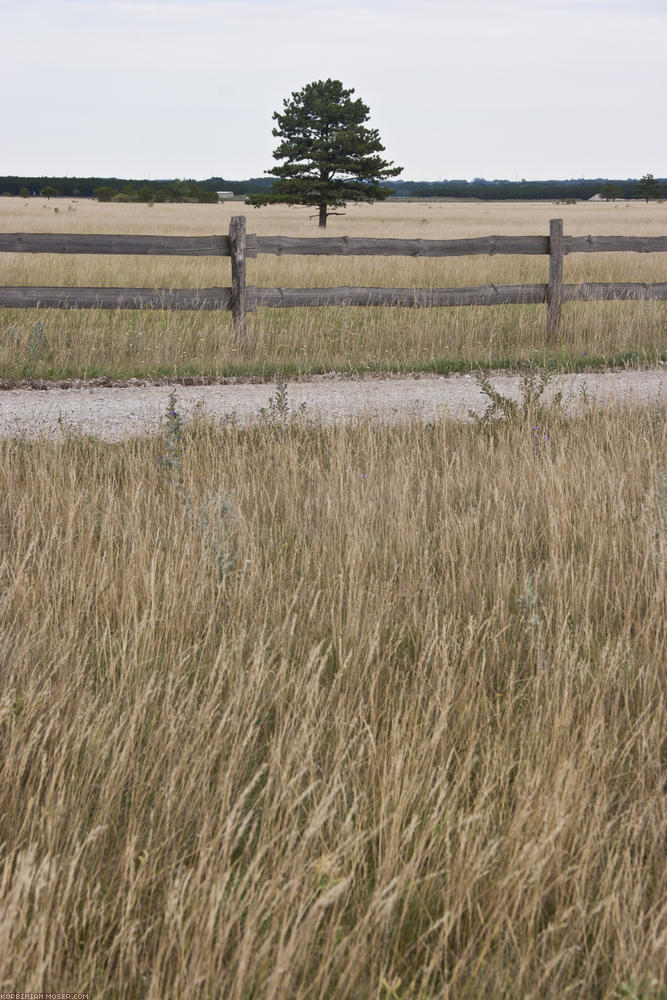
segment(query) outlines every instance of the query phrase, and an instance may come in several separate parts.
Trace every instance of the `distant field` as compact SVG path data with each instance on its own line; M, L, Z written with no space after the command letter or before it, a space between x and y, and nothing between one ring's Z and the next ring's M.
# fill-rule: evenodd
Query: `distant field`
M397 309L328 309L260 310L249 319L248 346L243 352L234 345L229 314L26 311L0 312L0 377L175 374L303 373L326 370L439 370L468 365L509 365L528 358L550 359L563 367L628 356L649 362L666 351L667 303L609 303L567 305L559 341L546 343L544 306L415 310ZM585 203L569 206L546 203L410 203L349 206L345 217L330 218L327 233L395 237L451 238L477 235L548 234L549 218L563 217L566 234L667 235L667 203ZM271 208L256 210L237 202L220 205L122 205L82 201L0 198L0 231L196 234L227 233L231 214L247 214L249 233L317 236L317 225L307 209ZM248 263L248 283L266 286L330 286L340 284L438 287L547 281L547 257L507 256L433 259L276 257L264 256ZM224 258L68 257L56 255L0 255L0 283L7 285L60 285L190 287L230 285L230 261ZM667 254L572 255L565 260L565 281L658 281L666 279Z

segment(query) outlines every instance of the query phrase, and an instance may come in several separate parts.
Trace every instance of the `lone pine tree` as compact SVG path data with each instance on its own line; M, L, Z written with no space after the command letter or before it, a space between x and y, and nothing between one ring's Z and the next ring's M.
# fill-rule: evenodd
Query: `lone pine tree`
M637 186L637 193L640 197L644 198L648 204L649 199L660 199L661 195L661 190L659 182L655 179L654 175L649 173L642 177Z
M256 206L275 203L318 206L319 212L319 226L325 229L328 216L334 214L328 208L344 207L347 201L368 202L385 199L392 191L379 183L401 173L403 168L385 160L379 155L384 149L377 130L368 128L364 124L369 118L369 108L359 99L353 100L354 89L345 89L340 81L329 79L308 84L283 102L284 110L272 115L278 126L273 128L272 134L281 140L273 154L274 159L286 161L266 172L278 178L268 193L248 196L247 203Z

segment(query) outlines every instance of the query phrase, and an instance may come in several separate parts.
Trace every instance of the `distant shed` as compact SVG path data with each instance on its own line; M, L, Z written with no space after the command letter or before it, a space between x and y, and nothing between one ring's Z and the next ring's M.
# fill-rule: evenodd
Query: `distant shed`
M234 193L231 191L217 191L216 193L220 201L228 200L234 197Z

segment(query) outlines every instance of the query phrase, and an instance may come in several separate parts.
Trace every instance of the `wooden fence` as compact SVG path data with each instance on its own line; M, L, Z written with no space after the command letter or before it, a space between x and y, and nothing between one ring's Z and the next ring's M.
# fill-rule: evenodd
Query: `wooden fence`
M180 289L52 287L0 287L0 308L45 308L231 310L236 340L244 340L247 313L259 307L362 306L429 307L547 303L547 333L558 331L562 306L565 302L597 300L667 300L667 283L597 283L563 284L563 257L569 253L632 252L667 252L667 236L643 237L609 236L564 236L562 219L551 220L549 236L496 236L441 240L375 238L258 236L246 233L245 216L232 217L228 236L185 237L171 236L55 234L0 234L0 252L197 256L231 256L232 287ZM261 254L287 255L368 255L426 257L509 254L549 255L548 283L434 289L426 288L375 288L348 286L325 288L263 288L246 285L246 260Z

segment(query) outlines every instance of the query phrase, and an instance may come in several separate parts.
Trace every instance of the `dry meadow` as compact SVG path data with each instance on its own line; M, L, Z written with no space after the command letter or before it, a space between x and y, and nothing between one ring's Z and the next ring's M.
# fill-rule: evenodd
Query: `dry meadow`
M633 357L635 362L650 361L665 353L667 303L612 303L568 304L559 338L547 342L544 306L471 307L442 309L362 308L261 309L249 319L248 342L243 350L234 345L229 314L107 311L3 311L0 317L0 377L117 375L266 374L281 370L294 374L320 371L415 370L445 371L461 365L504 366L528 359L552 360L561 367ZM551 203L393 203L348 207L346 215L329 220L327 235L448 238L481 235L548 234L550 217L563 217L566 234L666 235L667 203L582 203L570 206ZM227 233L231 214L247 214L248 231L264 235L315 235L318 231L308 209L280 207L252 209L239 202L220 205L101 204L85 200L0 198L0 232L150 233L180 235ZM260 286L330 286L343 284L408 287L451 287L497 283L547 282L547 256L485 256L441 259L276 257L264 255L248 264L248 283ZM228 286L231 282L229 258L190 258L1 254L0 283L7 285L74 285L133 287L193 287ZM565 260L565 281L660 281L665 279L665 254L612 254L574 254Z
M160 434L109 444L66 427L53 439L4 438L0 449L0 991L87 991L94 1000L321 1000L665 1000L667 966L665 576L667 545L666 406L598 408L584 400L576 417L535 402L496 421L321 424L292 408L285 385L255 425L214 424L201 413L183 427L176 393ZM246 351L236 350L227 314L21 311L0 315L0 376L215 373L412 368L550 359L559 365L631 354L648 360L665 351L665 303L569 305L558 343L544 339L544 307L425 310L264 310L251 317ZM390 204L360 208L330 222L330 234L439 237L548 232L549 217L564 216L566 234L666 234L667 205ZM0 199L0 230L224 234L231 214L246 211L249 231L295 235L313 231L305 211L238 206L110 205L83 202ZM434 260L265 258L249 262L249 283L261 285L454 285L546 281L547 258L487 257ZM200 287L230 284L229 260L3 255L1 283ZM565 280L664 280L664 254L566 257Z
M364 421L323 428L279 404L253 427L178 422L178 398L160 437L109 444L65 431L59 440L0 441L0 663L0 990L85 990L96 998L467 1000L663 998L667 965L665 579L667 544L666 411L589 408L576 417L538 408L487 424L379 425Z

